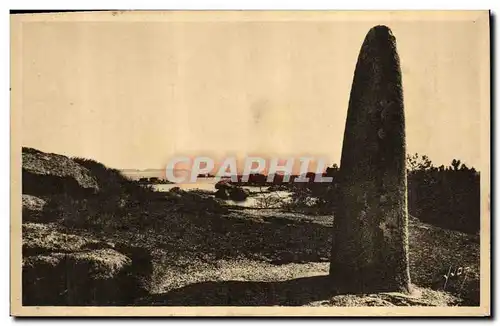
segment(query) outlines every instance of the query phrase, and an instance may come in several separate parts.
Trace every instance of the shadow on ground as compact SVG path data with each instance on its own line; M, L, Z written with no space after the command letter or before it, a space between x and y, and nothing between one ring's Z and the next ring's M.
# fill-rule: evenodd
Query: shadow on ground
M314 301L325 300L332 297L331 285L329 287L329 278L326 274L325 276L318 276L299 278L291 280L276 282L259 282L237 281L205 282L193 284L161 294L154 295L138 302L138 305L150 306L150 305L173 306L271 306L275 305L302 306Z
M215 220L211 225L211 229L215 237L206 241L214 243L204 247L213 249L213 253L216 258L238 257L243 256L251 259L267 261L277 265L290 263L325 262L329 260L332 233L330 225L325 225L302 219L300 214L288 214L284 216L276 216L272 215L264 217L260 220L252 219L248 215L232 216ZM330 215L330 224L333 219Z
M179 266L181 261L191 261L199 259L209 262L213 262L222 259L247 259L267 262L278 265L291 263L328 262L330 254L333 216L314 218L295 213L266 212L232 211L228 214L221 215L215 214L210 215L190 213L168 212L166 203L158 202L152 202L138 211L136 219L141 224L137 227L132 223L125 229L110 233L99 230L93 230L91 235L101 236L111 242L125 242L155 250L163 249L167 258L158 263L162 265Z
M430 289L412 286L412 293L393 292L385 292L373 289L367 289L363 291L349 291L341 290L342 284L334 285L329 275L321 275L274 282L235 281L205 282L193 284L164 293L150 296L135 302L133 306L331 306L353 306L455 306L465 302L461 299L442 291L435 291Z

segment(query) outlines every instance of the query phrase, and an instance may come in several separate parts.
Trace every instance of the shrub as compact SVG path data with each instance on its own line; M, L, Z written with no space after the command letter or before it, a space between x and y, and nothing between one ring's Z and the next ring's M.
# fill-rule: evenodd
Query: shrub
M456 159L452 161L450 166L434 167L430 159L425 155L421 156L415 154L407 157L408 179L408 209L410 214L425 222L442 227L469 233L475 233L479 231L480 221L480 174L473 168L469 168ZM332 214L335 210L337 203L337 182L339 169L335 166L327 170L327 175L333 177L333 183L303 183L291 185L289 189L293 190L292 202L287 208L302 211L306 210L313 213ZM316 198L316 203L311 205L311 198Z
M79 158L73 158L74 161L88 169L97 181L100 187L101 193L110 194L122 194L126 197L133 197L140 200L150 196L153 191L152 186L142 185L125 177L119 170L107 167L103 164L91 159Z
M469 233L475 233L479 231L480 221L480 180L479 173L469 170L456 170L448 169L444 170L433 169L425 171L411 171L408 176L408 208L410 213L425 222L450 229L454 229Z

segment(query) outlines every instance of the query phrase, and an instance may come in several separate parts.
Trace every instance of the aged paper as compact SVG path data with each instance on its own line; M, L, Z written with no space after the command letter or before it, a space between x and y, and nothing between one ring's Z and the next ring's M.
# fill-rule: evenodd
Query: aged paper
M11 15L11 314L18 316L486 316L490 314L490 78L489 11L200 11L142 12L126 11Z

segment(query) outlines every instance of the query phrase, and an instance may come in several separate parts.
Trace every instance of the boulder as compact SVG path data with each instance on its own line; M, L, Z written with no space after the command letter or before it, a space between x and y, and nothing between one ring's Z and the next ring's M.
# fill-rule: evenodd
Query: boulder
M23 194L22 197L22 218L24 222L29 221L37 222L41 222L43 218L44 209L47 203L45 200L35 196Z
M215 193L215 197L221 199L230 199L236 201L243 201L250 195L250 191L239 186L231 183L230 179L225 179L220 181L215 185L215 189L218 191Z
M215 193L215 197L221 199L230 199L234 201L244 201L250 195L250 191L241 187L234 185L222 181L218 183L214 186L218 189Z
M229 191L226 189L218 189L215 193L215 197L221 199L229 199Z
M185 195L186 192L179 187L173 187L166 193L167 197L179 198L184 195Z
M225 189L230 189L234 187L236 187L232 184L230 179L224 179L219 181L214 186L216 190Z
M97 182L90 172L90 171L66 156L42 152L32 148L23 147L22 152L22 193L38 196L49 195L60 193L76 196L88 195L96 193L99 189Z
M250 191L241 187L234 187L229 190L229 196L231 200L236 201L244 201L250 195Z
M34 223L24 223L22 226L22 248L23 256L46 254L54 252L61 252L68 253L78 251L85 249L108 248L114 248L114 244L101 241L90 237L70 234L60 231L58 225L51 223L46 224Z
M138 298L147 295L152 273L152 257L146 249L132 247L121 244L115 244L97 240L90 237L64 233L56 224L46 224L28 223L23 225L23 246L22 289L23 305L35 305L39 306L56 305L124 305L131 304Z
M28 256L23 259L23 305L100 305L126 303L132 294L125 291L127 283L133 282L133 276L129 271L132 265L132 260L125 255L112 249L99 249L68 253L53 253L46 255Z

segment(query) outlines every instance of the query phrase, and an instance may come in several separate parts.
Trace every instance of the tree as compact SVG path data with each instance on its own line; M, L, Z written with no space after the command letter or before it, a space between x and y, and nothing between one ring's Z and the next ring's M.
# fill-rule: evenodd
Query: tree
M407 169L409 172L430 170L434 167L431 161L426 154L420 157L418 153L415 153L413 156L407 155Z
M451 165L455 171L458 170L459 167L461 163L461 161L456 159L453 159L451 163Z

